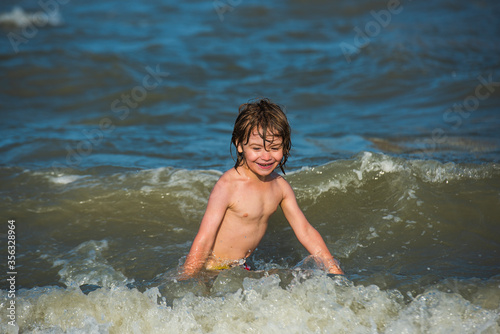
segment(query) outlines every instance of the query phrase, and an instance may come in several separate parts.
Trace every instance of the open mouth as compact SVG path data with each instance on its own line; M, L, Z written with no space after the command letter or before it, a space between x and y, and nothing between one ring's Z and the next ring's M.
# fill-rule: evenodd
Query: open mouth
M263 169L269 169L273 167L274 163L270 163L266 164L257 163L257 165Z

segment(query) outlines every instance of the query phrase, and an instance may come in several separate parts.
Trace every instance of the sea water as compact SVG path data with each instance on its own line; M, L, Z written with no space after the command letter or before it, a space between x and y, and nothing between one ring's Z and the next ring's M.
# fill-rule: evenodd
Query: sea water
M209 192L220 175L220 171L165 168L136 170L117 169L112 172L99 170L73 171L70 175L3 167L5 186L14 189L2 205L9 217L15 217L18 241L16 309L18 329L22 332L159 332L186 333L287 332L299 333L332 332L499 332L500 278L498 273L499 237L498 233L500 169L496 164L458 164L421 160L410 160L365 152L353 158L291 172L287 176L307 217L321 233L346 272L346 276L329 277L310 262L280 211L272 218L266 237L251 258L256 272L249 272L238 268L224 272L215 277L186 281L176 280L177 269L187 253L204 210ZM8 313L5 307L2 312L2 330L13 329L6 322ZM1 291L3 305L7 306L10 300L7 289ZM36 190L32 194L22 193L22 189Z
M0 149L1 275L0 290L0 333L500 333L500 140L499 5L493 1L358 1L344 2L310 1L266 2L224 1L150 2L96 1L26 1L0 3ZM293 146L285 177L294 189L300 206L347 274L335 277L322 272L296 238L279 208L272 217L266 235L250 259L254 271L234 269L181 282L176 277L195 236L212 188L223 172L234 165L228 145L239 104L264 95L284 106L291 124Z

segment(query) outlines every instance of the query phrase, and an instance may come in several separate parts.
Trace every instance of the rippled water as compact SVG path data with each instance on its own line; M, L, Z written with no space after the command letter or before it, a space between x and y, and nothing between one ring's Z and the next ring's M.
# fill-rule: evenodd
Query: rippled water
M360 1L342 2L310 1L266 2L228 1L146 2L53 0L49 1L5 1L0 4L0 98L1 123L0 206L5 227L0 230L2 240L8 241L8 219L16 220L16 324L9 325L10 282L2 278L0 331L30 333L140 333L264 333L376 333L500 333L500 199L499 134L500 78L499 67L500 7L495 1ZM346 272L346 277L328 277L311 264L280 211L272 218L266 237L252 257L255 272L232 270L196 281L177 282L174 275L193 241L211 189L223 171L233 165L228 145L238 106L254 97L266 96L286 107L292 130L293 147L286 174L309 221L318 229ZM7 243L2 242L2 258L7 259Z

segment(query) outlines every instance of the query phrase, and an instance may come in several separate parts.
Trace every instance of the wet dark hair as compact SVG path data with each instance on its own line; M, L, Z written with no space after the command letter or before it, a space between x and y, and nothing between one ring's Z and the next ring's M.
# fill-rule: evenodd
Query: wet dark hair
M252 131L256 128L263 141L264 148L266 148L266 137L268 133L272 136L279 137L282 139L283 158L278 166L284 174L284 169L291 147L291 130L286 115L280 106L272 102L265 97L264 99L256 100L243 104L239 108L239 113L234 125L234 129L232 135L231 142L236 148L237 157L234 168L241 166L244 161L244 155L238 152L238 144L244 145L248 143Z

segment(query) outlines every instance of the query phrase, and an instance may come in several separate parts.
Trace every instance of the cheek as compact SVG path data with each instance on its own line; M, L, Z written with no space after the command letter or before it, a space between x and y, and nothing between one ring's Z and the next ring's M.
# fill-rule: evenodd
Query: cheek
M257 155L254 151L250 150L245 150L244 153L244 157L248 160L256 160L254 159L258 158L258 153Z
M276 160L280 160L282 159L284 155L283 150L281 150L277 152L274 155L274 156Z

